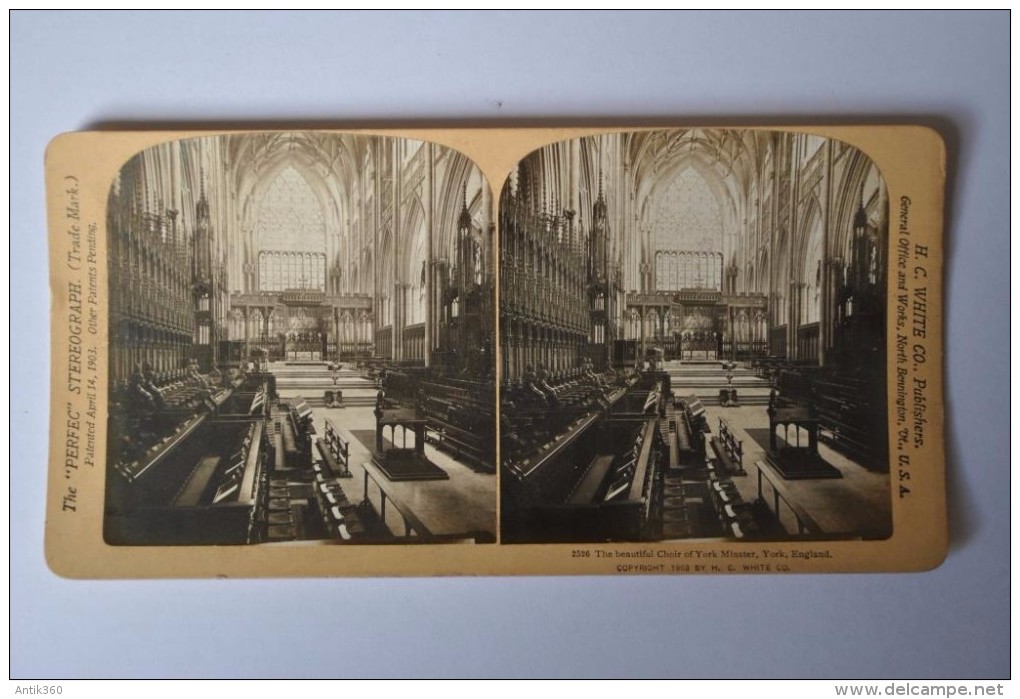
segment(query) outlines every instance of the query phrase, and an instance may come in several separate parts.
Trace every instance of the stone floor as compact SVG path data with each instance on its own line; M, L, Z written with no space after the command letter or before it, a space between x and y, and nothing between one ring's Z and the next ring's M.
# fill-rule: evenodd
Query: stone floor
M358 439L375 430L375 419L371 405L350 405L344 409L317 407L313 404L315 428L320 435L324 432L324 418L328 418L350 444L350 466L354 477L344 484L350 498L359 500L367 496L379 512L383 493L412 511L434 535L456 535L483 532L493 536L496 530L496 476L477 472L428 444L425 455L450 476L448 480L392 482L374 470L366 482L364 464L371 461L370 449ZM888 473L871 471L823 443L818 446L822 457L842 473L842 479L784 480L772 471L784 488L827 534L833 537L853 536L882 537L891 534L892 495ZM765 405L748 405L728 408L706 404L706 416L713 433L717 435L719 418L726 421L737 440L743 440L745 475L732 478L744 502L753 502L762 495L771 508L773 489L765 477L760 495L757 462L766 462L765 449L746 432L750 430L768 431L768 418ZM325 367L277 367L280 393L284 398L331 387L333 378ZM375 397L376 386L347 366L338 378L346 396ZM386 526L398 537L404 533L404 522L398 510L390 504L386 509ZM779 521L788 532L797 532L797 521L788 507L780 505Z
M892 533L892 492L888 473L870 471L841 453L821 442L818 453L843 474L843 478L814 480L782 480L778 474L774 475L826 533L835 537L846 535L882 538ZM752 429L768 430L768 418L765 406L730 407L706 406L706 416L714 435L718 433L718 421L720 417L727 423L737 440L743 439L745 476L736 476L732 479L745 503L758 499L758 470L756 463L766 461L764 449L745 430ZM781 506L780 519L787 532L796 532L796 520L787 508ZM763 487L766 502L772 503L772 489L763 477Z
M424 447L427 457L449 475L449 480L391 482L379 471L372 471L366 482L364 464L373 461L369 449L355 434L363 436L375 430L374 403L377 387L346 363L338 377L337 386L342 387L348 408L325 408L321 403L322 392L333 387L332 375L326 366L271 364L270 365L269 370L276 373L281 400L300 395L306 398L313 410L313 422L318 435L324 434L327 417L349 444L350 469L354 477L342 482L347 498L360 501L367 496L376 511L380 513L383 491L388 501L385 513L385 524L394 535L403 536L405 532L403 517L393 503L397 502L412 513L436 536L452 536L483 533L494 538L496 530L496 475L479 473L428 444Z
M345 403L349 405L374 405L377 388L373 382L365 378L351 365L345 363L344 368L337 373L336 381L326 364L313 364L289 365L282 362L276 362L269 365L268 370L276 376L278 394L284 399L299 396L304 397L311 406L322 405L324 392L338 389L343 391Z
M407 508L435 535L454 535L481 532L494 536L496 531L496 475L479 473L426 443L425 450L427 457L449 475L449 480L391 482L381 474L367 480L367 494L377 512L381 510L381 490L385 492L388 499L397 501ZM324 433L324 419L328 418L344 438L349 440L351 479L342 482L349 498L361 500L366 496L365 462L372 462L369 450L351 431L362 433L375 430L373 407L313 408L313 421L318 434ZM386 509L386 523L391 532L398 536L404 535L403 517L391 503Z
M717 405L719 401L719 389L737 389L741 403L760 405L767 404L771 388L769 383L755 374L744 362L730 370L724 369L721 362L713 360L679 361L663 362L662 370L670 375L672 391L677 398L685 398L693 394L697 395L704 405Z

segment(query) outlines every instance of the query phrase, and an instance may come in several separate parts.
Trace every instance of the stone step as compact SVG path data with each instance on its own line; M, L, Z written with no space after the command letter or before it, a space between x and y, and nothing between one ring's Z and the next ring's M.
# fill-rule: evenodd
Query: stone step
M312 371L294 371L290 370L282 371L271 371L276 377L293 377L316 376L333 376L330 371L321 368L317 368ZM356 379L363 379L362 373L358 372L345 370L338 373L339 378Z
M671 377L671 385L714 385L725 386L729 383L726 376L716 377L700 376L696 377L686 376ZM733 377L732 382L733 386L756 386L769 387L769 383L756 377Z
M687 358L680 360L676 360L676 359L664 361L663 365L668 367L672 366L687 365L699 365L712 364L717 365L720 363L721 359L713 357L696 357L692 358Z
M326 391L331 391L336 392L337 389L330 387L326 387L308 390L304 388L297 388L293 387L279 391L282 400L299 396L308 398L317 396L322 397ZM345 398L371 398L373 401L377 395L377 391L349 390L343 390L342 392Z
M755 395L747 395L738 391L738 401L740 406L767 406L769 401L768 395L763 396ZM697 394L703 405L708 406L720 406L718 394Z
M690 373L720 371L724 371L727 369L719 362L714 362L710 364L694 365L679 365L665 366L661 369L667 372L685 372ZM739 364L733 368L734 372L754 373L753 369L746 365Z
M345 393L344 400L345 407L369 407L375 405L375 397L369 397L347 396ZM324 396L320 395L311 397L303 396L310 407L325 407L325 403Z
M330 376L320 376L318 377L293 377L277 378L277 385L311 385L324 384L335 385ZM345 386L353 388L357 387L368 388L375 387L375 383L364 380L344 380L342 379L336 382L336 386L343 387Z
M327 378L326 379L318 378L319 379L297 380L289 380L277 381L277 391L294 388L299 389L307 388L308 390L323 388L328 388L346 390L376 390L376 386L368 382L339 382L335 384Z
M720 374L725 375L728 371L719 366L711 367L688 368L676 368L666 369L665 372L671 376L694 375L711 375ZM732 371L735 376L739 375L746 376L756 376L755 372L749 369L743 369L737 368Z
M674 391L679 390L716 390L724 388L734 388L740 390L744 390L761 391L766 393L772 388L767 384L763 384L734 381L731 385L724 381L671 381L671 387Z
M687 400L690 396L694 395L704 402L710 400L718 400L719 391L695 391L691 392L674 392L674 400ZM737 390L738 399L742 402L746 400L751 401L768 403L769 395L757 392Z

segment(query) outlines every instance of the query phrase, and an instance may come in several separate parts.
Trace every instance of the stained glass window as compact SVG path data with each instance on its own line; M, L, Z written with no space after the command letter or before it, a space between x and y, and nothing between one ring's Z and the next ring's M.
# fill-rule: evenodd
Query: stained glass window
M256 226L260 249L259 262L259 285L261 290L278 291L290 288L299 288L323 290L325 286L325 245L326 227L319 200L304 177L294 167L286 167L264 192L258 204Z
M722 248L723 222L719 202L700 173L691 167L678 174L669 185L659 203L653 230L656 250L655 269L656 287L661 290L677 290L687 288L721 289L720 255Z

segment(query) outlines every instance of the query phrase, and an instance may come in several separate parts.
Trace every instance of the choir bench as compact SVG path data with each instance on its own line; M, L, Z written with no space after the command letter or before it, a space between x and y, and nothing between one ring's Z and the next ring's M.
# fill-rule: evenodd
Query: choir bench
M710 442L714 452L727 473L735 475L747 475L743 465L743 442L735 438L731 429L725 421L720 417L719 422L719 436L711 438Z
M728 474L721 474L714 463L710 462L709 466L710 484L710 490L712 497L724 535L739 539L758 535L761 530L755 517L754 504L745 502Z
M705 446L705 433L710 431L705 417L705 408L696 394L692 394L687 399L676 401L673 406L679 410L676 433L681 468L690 467L699 467L704 465L706 453Z
M315 433L315 429L312 423L312 411L305 400L300 397L294 397L289 404L280 404L284 414L275 416L280 436L278 441L282 447L283 459L277 458L277 468L283 467L289 469L307 469L312 462L311 446Z
M365 536L367 531L359 512L359 506L349 500L339 481L327 471L329 467L322 462L315 462L313 466L315 483L315 495L324 528L331 538L347 541Z
M426 438L438 448L442 449L478 468L490 472L494 470L492 435L492 409L491 400L486 400L482 385L456 380L441 382L424 380L421 384L421 406L427 420Z
M341 436L331 421L326 418L325 423L324 437L316 439L316 444L324 464L323 468L329 476L336 478L352 478L349 468L349 442Z

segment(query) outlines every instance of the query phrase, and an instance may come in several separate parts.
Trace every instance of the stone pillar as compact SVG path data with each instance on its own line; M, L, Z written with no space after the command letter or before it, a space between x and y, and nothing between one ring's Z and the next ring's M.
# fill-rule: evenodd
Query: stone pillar
M643 306L639 306L640 330L640 352L641 356L639 359L645 355L646 349L646 307L642 305Z
M789 209L789 231L787 268L790 288L789 292L787 320L787 357L793 359L797 358L797 344L799 320L797 316L797 293L795 285L799 275L796 273L794 252L797 247L798 221L800 189L800 163L804 137L799 134L793 134L792 155L790 166L791 187Z
M339 360L341 349L341 344L340 311L339 307L333 305L331 315L334 345L334 360Z
M833 147L833 139L827 139L825 145L825 162L821 187L823 199L822 220L823 247L822 252L822 272L820 296L818 364L824 366L826 362L826 351L830 342L831 333L832 299L830 295L829 276L831 272L831 252L830 248L831 230Z
M435 342L435 311L434 304L435 286L434 277L435 273L434 266L435 253L434 248L434 145L430 142L425 144L426 157L424 194L425 202L425 221L427 241L426 246L425 277L425 310L424 363L426 367L431 366L431 355Z
M402 357L400 331L402 324L402 297L400 291L400 281L399 266L401 243L401 202L402 196L401 179L402 169L401 146L402 140L394 139L391 143L392 160L391 164L392 188L392 224L393 242L392 251L393 255L392 264L394 288L392 303L393 312L392 317L391 350L392 359L396 361Z
M734 310L733 306L728 306L728 324L729 322L728 334L731 347L731 353L730 360L736 361L737 342L736 324Z
M250 340L249 317L250 308L247 306L243 306L242 308L244 327L244 357L242 363L243 366L250 356Z
M381 293L379 269L381 217L381 139L375 139L372 146L373 160L373 237L372 260L372 303L371 332L372 354L379 354L380 348L376 346L376 331L382 322Z
M767 311L768 322L767 326L768 344L768 354L775 354L775 349L772 345L772 336L771 329L777 325L777 286L775 277L779 215L778 217L779 201L779 147L781 136L778 132L772 135L772 163L773 167L772 178L770 237L768 262Z

